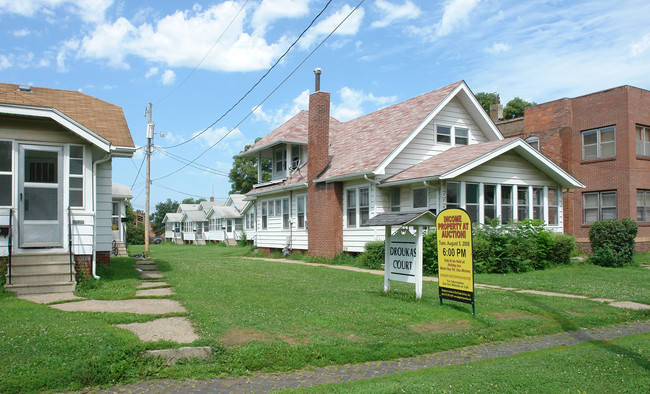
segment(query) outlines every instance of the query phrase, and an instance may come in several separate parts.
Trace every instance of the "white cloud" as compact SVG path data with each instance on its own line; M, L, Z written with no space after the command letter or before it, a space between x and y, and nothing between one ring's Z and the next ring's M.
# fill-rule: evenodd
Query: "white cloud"
M152 67L146 72L145 77L146 79L150 79L149 78L158 74L159 70L157 67Z
M495 43L490 47L486 48L485 51L490 54L496 55L509 51L511 48L511 46L505 43L501 42L497 43Z
M78 15L84 22L97 23L104 21L106 10L113 4L113 0L0 0L0 14L4 13L17 14L22 16L33 17L37 14L41 13L50 17L54 15L57 8L64 8L64 9Z
M30 33L30 31L28 29L24 28L23 29L17 30L12 33L15 37L25 37L29 35Z
M211 128L201 134L197 139L199 141L203 143L203 145L210 146L217 144L216 148L222 151L225 151L229 153L233 152L234 146L237 145L237 152L242 148L243 135L237 127L231 131L226 127L221 127L219 128ZM191 136L194 137L202 131L198 131Z
M57 54L56 58L57 66L58 71L62 72L68 70L65 63L69 52L75 51L79 48L80 42L74 39L70 40L66 41L61 44L61 48Z
M478 4L479 0L451 0L446 4L444 13L436 31L436 35L440 37L445 36L453 32L458 27L467 22L469 15Z
M650 33L644 36L641 40L631 45L631 53L632 57L638 57L644 54L650 47Z
M396 101L397 97L395 96L376 96L371 93L367 94L360 90L355 90L345 86L339 92L341 100L341 104L336 105L332 104L332 116L341 121L347 121L360 116L370 111L364 110L364 106L368 103L373 105L372 111L376 110Z
M265 122L269 124L274 128L284 123L292 117L302 110L308 109L309 103L309 90L304 90L298 96L293 99L291 104L286 105L279 109L266 112L261 106L253 113L255 120Z
M374 3L376 7L382 15L382 19L376 21L371 24L372 27L385 27L398 20L407 19L416 19L421 13L420 7L418 7L409 0L407 0L401 5L391 3L385 0L378 0Z
M112 66L118 68L129 68L126 58L130 55L137 56L153 62L161 62L170 67L194 67L209 52L208 56L202 61L201 68L216 71L249 71L267 68L272 62L286 47L286 38L282 37L276 43L267 43L264 38L248 34L243 31L244 16L240 15L213 49L215 41L236 15L240 7L236 2L224 2L203 11L178 11L159 20L154 25L146 23L136 26L123 17L110 24L98 25L92 33L83 39L80 55L85 58L104 59Z
M161 77L161 82L165 85L169 85L174 83L176 75L175 74L173 70L168 69L163 72L163 73Z
M309 47L316 41L331 33L344 19L351 12L353 8L347 4L330 16L318 23L310 29L300 41L298 45L304 49ZM356 35L360 28L365 12L363 8L359 8L343 23L333 35L346 36Z
M12 65L12 63L7 56L3 55L0 55L0 70L6 69L11 67Z
M256 35L262 35L266 32L267 25L279 19L286 18L297 18L307 15L309 11L309 1L299 0L263 0L253 15L252 22L252 26L254 26Z

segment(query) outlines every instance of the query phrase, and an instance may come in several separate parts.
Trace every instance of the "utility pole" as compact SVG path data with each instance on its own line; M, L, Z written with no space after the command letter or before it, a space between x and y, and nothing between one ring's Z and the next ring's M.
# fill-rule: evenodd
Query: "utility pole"
M144 238L145 244L145 256L149 254L149 250L150 216L150 172L151 150L151 145L154 133L154 125L152 122L152 103L149 102L148 107L147 140L146 159L147 163L146 174L145 219L145 234Z

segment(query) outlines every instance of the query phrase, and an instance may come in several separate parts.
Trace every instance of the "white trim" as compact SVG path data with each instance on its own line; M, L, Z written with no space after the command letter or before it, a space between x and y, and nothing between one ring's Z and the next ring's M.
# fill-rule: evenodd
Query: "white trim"
M58 123L71 131L83 139L98 147L105 152L111 152L111 142L100 136L84 126L54 108L38 107L32 107L9 104L0 104L0 113L14 115L27 116L41 118L48 118ZM123 149L129 149L125 147Z

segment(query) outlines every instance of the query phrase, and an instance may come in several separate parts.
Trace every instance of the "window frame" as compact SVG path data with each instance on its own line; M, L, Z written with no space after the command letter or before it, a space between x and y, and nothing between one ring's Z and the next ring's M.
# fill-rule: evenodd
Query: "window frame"
M560 223L559 218L559 214L560 200L562 197L561 190L555 187L547 187L547 204L548 216L547 225L552 226L558 226ZM553 196L550 195L553 194Z
M261 204L261 210L262 226L262 230L267 230L268 228L268 202L270 201L263 201Z
M465 210L468 214L472 223L480 222L480 207L481 203L480 198L481 194L480 185L479 183L469 182L465 182ZM468 202L468 198L470 195L470 188L475 188L475 202Z
M425 188L413 188L411 191L412 196L411 201L411 205L413 209L428 209L429 205L429 197L428 188L424 187ZM416 207L416 193L424 191L424 205L417 205Z
M297 211L297 229L306 229L307 206L306 195L299 195L296 197Z
M484 215L483 213L484 218L490 219L492 220L497 218L497 198L498 194L497 193L497 184L483 184L483 199ZM487 190L490 188L492 188L492 193L491 195L492 199L492 203L488 203L488 198L489 194ZM489 215L488 210L491 210L493 213L493 215Z
M637 189L637 223L650 223L650 190L646 189ZM640 194L642 197L641 205L638 203L640 202L639 198Z
M371 199L369 186L358 186L345 189L345 202L346 228L357 228L362 226L369 220L370 210L370 201ZM367 205L362 199L362 193L367 193Z
M399 212L401 209L401 187L397 186L395 187L390 188L390 202L391 212Z
M607 126L599 128L581 131L581 144L582 160L587 161L603 159L614 158L616 157L616 126ZM613 154L604 156L603 152L603 144L613 144ZM585 144L585 137L592 134L596 134L596 143ZM610 141L602 142L602 134L610 132L613 132L613 139ZM594 146L596 147L596 155L587 157L585 152L587 148Z
M445 185L445 191L446 195L445 200L446 208L461 208L461 183L459 182L451 181L447 181ZM457 200L457 202L451 203L449 201L449 196L450 186L455 186L456 190Z
M13 186L14 178L13 174L14 170L14 148L13 141L9 140L0 140L0 144L7 143L9 150L9 170L4 170L0 168L0 177L8 177L9 183L8 181L9 187L5 189L3 188L8 194L8 205L1 204L1 198L0 201L0 207L13 207L13 193L14 189Z
M290 207L289 198L283 198L281 199L282 211L282 217L283 229L289 229L291 225L290 220Z
M642 124L637 124L635 128L636 144L636 156L645 157L650 157L650 126L640 125ZM641 138L638 138L640 134ZM640 150L641 147L641 153L639 152Z
M85 145L71 144L68 147L68 203L71 208L75 209L83 209L85 205L84 185L85 173ZM72 196L73 192L81 193L80 205L73 205L72 200ZM80 161L81 174L73 173L73 160L76 162ZM81 157L73 157L73 148L80 148L81 153ZM81 187L73 187L72 182L73 179L81 181Z
M608 219L618 219L618 196L616 190L608 190L604 191L598 191L582 192L582 203L583 225L590 225L598 221ZM586 208L586 197L591 197L596 196L597 207ZM593 211L596 210L596 220L592 221L587 221L586 209ZM604 198L610 196L613 195L615 200L615 205L604 205ZM603 210L612 210L615 212L614 217L608 217L611 215L603 215Z

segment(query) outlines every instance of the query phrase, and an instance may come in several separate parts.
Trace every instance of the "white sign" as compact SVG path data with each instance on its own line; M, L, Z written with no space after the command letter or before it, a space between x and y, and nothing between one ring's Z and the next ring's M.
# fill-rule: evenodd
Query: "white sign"
M385 266L384 281L384 292L390 291L390 281L393 280L415 284L416 299L420 299L422 295L422 226L415 227L417 232L414 236L407 228L401 228L395 234L391 234L391 226L386 226L386 245L384 265Z
M411 283L415 283L417 260L417 238L408 231L402 233L401 231L391 237L388 246L388 260L384 263L389 266L390 279L393 280Z

